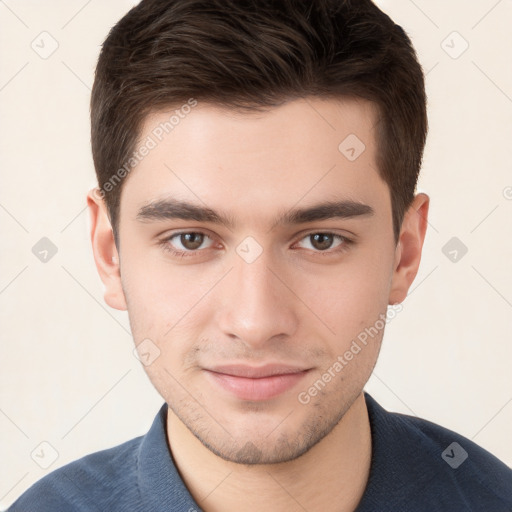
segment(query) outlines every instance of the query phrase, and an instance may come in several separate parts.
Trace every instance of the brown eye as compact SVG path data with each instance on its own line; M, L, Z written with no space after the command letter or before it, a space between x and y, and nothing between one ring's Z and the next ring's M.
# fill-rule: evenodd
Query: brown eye
M312 243L310 244L314 247L319 250L327 250L332 246L334 238L332 234L324 233L317 233L309 236Z
M204 240L205 234L192 232L193 233L183 233L179 235L180 239L180 243L181 243L183 247L189 250L195 250L199 248L202 244Z
M206 233L198 232L179 232L167 237L160 242L160 245L167 251L174 255L178 255L181 257L196 255L212 246L213 241ZM209 245L204 244L209 241Z
M314 232L303 237L299 243L303 243L302 247L310 250L319 254L324 253L327 255L331 255L335 253L344 251L355 242L346 237L335 233L327 232Z

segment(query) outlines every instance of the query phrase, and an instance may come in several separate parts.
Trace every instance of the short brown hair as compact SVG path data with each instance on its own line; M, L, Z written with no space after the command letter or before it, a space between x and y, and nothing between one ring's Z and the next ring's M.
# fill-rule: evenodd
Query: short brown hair
M405 31L369 0L143 0L126 14L111 30L102 47L97 66L91 101L91 129L92 151L99 186L105 201L118 248L119 209L122 184L144 120L149 113L175 105L186 104L192 98L239 110L256 110L279 105L289 100L309 96L328 98L357 97L372 101L378 106L377 147L378 172L389 187L392 207L394 236L397 243L404 214L413 199L422 159L428 126L423 72L411 42ZM111 182L116 173L119 184Z

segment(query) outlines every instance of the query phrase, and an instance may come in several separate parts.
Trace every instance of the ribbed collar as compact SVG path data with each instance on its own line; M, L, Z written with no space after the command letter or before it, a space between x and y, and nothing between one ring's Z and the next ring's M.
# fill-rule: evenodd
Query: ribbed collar
M398 415L392 414L383 409L368 393L363 392L368 410L372 439L372 454L370 474L365 492L356 512L368 512L378 510L406 510L404 504L414 502L415 494L428 488L430 482L446 471L446 464L437 453L439 464L421 464L426 455L432 452L432 446L429 438L416 431ZM146 511L162 512L169 510L200 512L200 508L191 495L180 476L175 465L167 441L166 430L167 404L163 404L150 429L143 439L139 447L137 472L139 489Z
M167 441L166 430L166 424L168 405L164 403L156 416L150 429L143 439L139 447L137 475L137 480L145 512L164 512L169 511L200 512L201 510L186 487L177 470Z

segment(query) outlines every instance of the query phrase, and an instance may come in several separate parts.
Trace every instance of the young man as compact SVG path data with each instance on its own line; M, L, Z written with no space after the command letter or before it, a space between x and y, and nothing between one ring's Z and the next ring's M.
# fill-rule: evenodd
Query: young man
M143 0L112 29L100 54L91 103L93 153L99 187L88 194L94 255L109 306L128 312L134 340L149 378L165 401L147 434L116 447L90 455L54 471L32 487L11 507L11 511L314 511L512 511L512 471L492 455L461 435L422 419L385 411L364 389L379 355L388 306L401 304L417 273L427 225L429 197L415 192L427 130L426 103L422 70L406 33L368 0Z

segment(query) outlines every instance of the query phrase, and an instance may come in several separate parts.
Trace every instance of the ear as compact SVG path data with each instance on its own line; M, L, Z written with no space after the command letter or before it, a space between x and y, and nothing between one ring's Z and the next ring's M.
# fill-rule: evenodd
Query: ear
M389 304L391 305L403 302L412 283L417 274L421 258L421 254L427 228L428 212L430 199L428 195L421 193L416 195L411 205L405 214L398 243L396 249L394 267L389 298Z
M89 211L90 229L90 233L93 252L95 263L100 277L104 285L104 298L106 303L114 309L123 310L127 309L126 301L122 287L120 269L120 261L114 239L113 232L105 203L99 188L92 188L87 195L87 203Z

